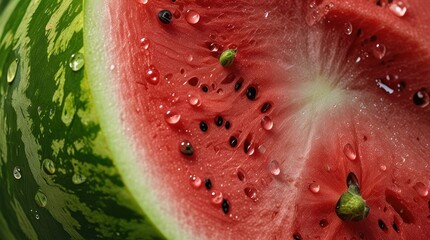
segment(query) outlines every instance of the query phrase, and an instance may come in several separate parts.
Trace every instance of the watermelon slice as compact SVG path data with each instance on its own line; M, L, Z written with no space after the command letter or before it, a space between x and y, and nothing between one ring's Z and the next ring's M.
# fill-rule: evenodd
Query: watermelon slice
M1 187L0 236L5 239L143 239L426 239L430 234L430 173L429 169L430 143L429 77L430 68L429 5L424 1L349 1L284 1L156 0L78 2L69 0L57 3L45 1L0 3L2 14L0 20L0 75Z

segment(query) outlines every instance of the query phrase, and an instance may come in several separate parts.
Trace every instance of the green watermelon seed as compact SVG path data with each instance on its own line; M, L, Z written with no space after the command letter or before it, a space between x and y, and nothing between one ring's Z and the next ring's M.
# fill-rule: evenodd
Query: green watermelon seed
M18 58L11 62L11 64L9 66L7 73L7 81L10 85L13 82L16 76L17 71L18 67L19 60Z

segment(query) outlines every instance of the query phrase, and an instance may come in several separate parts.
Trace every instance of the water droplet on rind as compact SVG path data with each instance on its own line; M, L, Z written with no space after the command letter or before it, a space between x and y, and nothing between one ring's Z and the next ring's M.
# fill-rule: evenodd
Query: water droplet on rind
M76 72L77 71L81 70L83 68L84 64L85 63L83 54L79 53L76 53L72 54L69 60L69 66L71 69L71 70Z
M86 181L86 177L82 174L76 173L72 176L72 182L77 185L84 183Z
M15 168L14 166L13 173L14 178L18 180L21 179L22 175L21 176L21 171L20 167L16 166Z
M47 197L43 192L39 191L35 194L35 199L34 197L36 204L40 207L46 207L48 201Z
M12 61L8 68L7 73L7 83L11 84L14 80L16 76L18 68L19 59L14 59L16 60Z
M46 173L51 175L54 174L55 174L56 170L54 162L50 159L45 159L42 163L43 168Z

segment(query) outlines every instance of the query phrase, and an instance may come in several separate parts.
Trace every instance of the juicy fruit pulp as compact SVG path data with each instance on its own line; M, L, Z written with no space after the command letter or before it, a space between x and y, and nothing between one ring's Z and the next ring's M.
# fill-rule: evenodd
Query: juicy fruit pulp
M165 0L117 4L113 0L105 6L96 6L90 22L98 18L95 9L109 15L101 20L102 35L114 38L109 44L96 40L101 37L88 33L88 41L106 50L103 54L115 68L110 72L107 64L97 70L95 61L88 70L90 76L106 75L102 87L99 80L91 82L102 113L109 112L106 102L113 96L120 111L101 120L105 128L110 128L112 119L121 119L118 124L126 130L112 130L109 138L126 133L129 139L127 143L116 145L115 152L127 146L133 158L141 167L137 170L119 166L129 187L137 190L141 185L139 172L152 174L150 182L160 190L152 195L159 203L150 215L156 224L170 223L170 227L162 231L169 237L191 235L197 238L223 239L227 238L260 239L364 238L369 239L424 238L429 234L428 205L430 138L429 124L430 116L426 98L429 81L429 44L427 22L429 9L424 1L210 1L169 1ZM358 222L342 221L335 213L336 203L348 187L346 181L349 173L355 174L363 198L370 209L368 216ZM231 64L223 64L222 52L233 48L236 53ZM150 200L141 192L134 195L144 208ZM184 154L180 147L185 141L193 146L193 154ZM170 11L173 17L167 23L158 17L160 12ZM210 179L210 186L202 187L204 179ZM97 48L89 54L98 54Z

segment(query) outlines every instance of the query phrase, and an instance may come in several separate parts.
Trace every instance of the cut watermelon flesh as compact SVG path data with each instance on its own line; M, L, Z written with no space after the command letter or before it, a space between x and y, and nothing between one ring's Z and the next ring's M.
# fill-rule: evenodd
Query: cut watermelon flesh
M125 182L148 215L167 237L179 239L191 238L202 239L344 239L424 239L430 235L429 216L430 107L427 102L425 88L430 88L430 49L428 24L430 7L423 1L410 1L405 16L390 10L396 2L379 6L373 1L244 1L149 1L132 2L94 1L87 3L87 17L86 45L95 47L86 50L88 55L87 68L104 128ZM367 218L359 222L343 222L335 213L336 202L347 189L346 178L351 171L358 177L361 193L371 210ZM237 54L231 67L222 67L217 59L225 49L237 49ZM180 143L189 140L194 150L191 156L181 154ZM169 24L162 23L158 17L161 10L168 10L174 15ZM232 136L238 141L232 148Z

